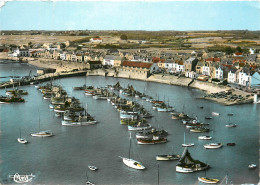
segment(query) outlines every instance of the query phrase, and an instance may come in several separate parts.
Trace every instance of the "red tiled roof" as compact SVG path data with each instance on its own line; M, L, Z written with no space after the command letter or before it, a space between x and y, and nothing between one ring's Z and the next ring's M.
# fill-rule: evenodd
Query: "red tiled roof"
M35 53L38 52L34 50L34 51L29 52L33 54Z
M183 65L183 61L178 61L176 62L180 65Z
M122 64L122 66L130 67L145 68L149 69L152 65L152 63L137 62L127 61L123 61Z
M238 55L236 56L241 55L243 54L240 52L236 52L235 55Z
M8 49L4 49L3 52L8 52L9 50Z
M165 59L162 59L158 57L153 57L152 60L153 63L158 63L159 62L164 63L165 61Z
M103 40L100 38L93 38L93 40Z
M237 62L241 63L245 63L247 61L243 59L244 60L238 59L236 59L232 61L233 64Z
M220 58L209 58L205 60L207 61L211 61L214 62L212 61L216 62L220 62Z

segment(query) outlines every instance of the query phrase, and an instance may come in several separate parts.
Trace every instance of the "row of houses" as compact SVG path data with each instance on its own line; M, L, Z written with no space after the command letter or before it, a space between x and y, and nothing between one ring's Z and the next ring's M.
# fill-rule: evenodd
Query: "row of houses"
M220 80L227 79L228 83L233 83L245 86L250 86L255 83L257 83L259 66L259 62L257 62L257 54L252 54L245 56L241 53L237 53L230 57L209 57L204 59L195 52L189 55L187 53L179 54L170 54L164 53L165 58L153 56L145 50L136 52L126 52L115 50L108 50L105 52L88 50L90 51L79 51L73 52L56 49L47 50L45 49L30 50L22 49L17 49L10 55L20 57L32 57L47 58L72 62L81 62L96 61L97 64L101 64L104 66L116 67L116 68L120 67L124 68L129 67L135 71L144 70L143 66L147 67L149 65L153 66L153 72L158 71L162 71L170 73L177 73L179 74L184 73L187 78L196 78L201 75L209 76L207 77ZM145 68L150 73L152 73L150 69Z

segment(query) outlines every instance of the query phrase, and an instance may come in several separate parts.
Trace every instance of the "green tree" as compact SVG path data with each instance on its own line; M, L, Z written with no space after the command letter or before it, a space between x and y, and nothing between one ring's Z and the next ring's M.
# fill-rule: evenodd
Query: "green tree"
M242 47L237 46L239 47L236 47L236 51L238 52L242 52L244 51L240 48Z
M232 54L233 53L233 49L232 48L228 46L227 48L226 46L224 50L226 54Z
M60 46L61 50L62 49L66 47L65 43L61 43Z
M77 46L77 50L81 50L83 48L81 46Z
M120 39L123 40L127 40L127 38L128 40L127 35L124 34L120 36Z

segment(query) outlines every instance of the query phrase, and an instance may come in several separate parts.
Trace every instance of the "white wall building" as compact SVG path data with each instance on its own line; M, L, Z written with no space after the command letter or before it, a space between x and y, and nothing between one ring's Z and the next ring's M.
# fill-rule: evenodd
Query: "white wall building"
M205 75L210 76L210 67L208 66L202 66L202 74Z
M215 74L216 72L215 77L218 79L223 79L223 71L221 67L219 67L217 68Z
M251 77L250 74L243 71L241 71L240 73L239 71L238 78L238 84L244 86L250 85L251 81Z
M95 43L101 43L102 41L102 39L100 38L92 38L91 37L90 42Z

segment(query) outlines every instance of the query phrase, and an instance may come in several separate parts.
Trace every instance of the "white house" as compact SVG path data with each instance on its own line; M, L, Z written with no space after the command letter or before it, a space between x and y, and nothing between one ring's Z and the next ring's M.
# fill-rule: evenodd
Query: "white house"
M251 81L251 77L249 72L246 72L243 70L239 72L238 77L238 84L244 86L246 86L250 85Z
M103 60L103 65L115 66L114 65L114 57L116 56L110 55L106 55Z
M196 78L197 75L196 72L192 71L186 71L185 74L186 77L189 78Z
M18 49L17 47L16 51L15 49L11 56L16 57L29 57L30 55L30 54L29 50L23 49Z
M250 54L254 54L255 52L255 50L251 48L249 50Z
M172 72L174 64L175 64L173 60L167 60L164 62L164 66L165 68L168 72Z
M64 52L60 54L60 59L62 60L66 60L66 53L68 52Z
M91 37L90 42L95 43L101 43L102 41L102 39L100 38L92 38Z
M223 70L220 66L216 69L215 73L215 77L218 79L223 79Z
M228 78L227 79L228 83L237 83L238 82L237 78L238 70L235 68L231 68L231 69L228 74Z
M202 74L205 75L210 76L210 68L207 64L207 66L204 65L202 68Z

